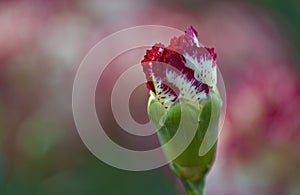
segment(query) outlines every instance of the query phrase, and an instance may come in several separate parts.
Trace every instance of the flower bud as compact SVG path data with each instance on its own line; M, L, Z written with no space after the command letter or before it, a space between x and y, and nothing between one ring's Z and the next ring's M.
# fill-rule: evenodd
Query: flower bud
M174 173L182 180L189 192L196 191L197 186L203 186L205 175L212 165L214 159L216 148L216 141L218 133L218 124L222 102L216 84L217 80L216 55L213 48L201 47L197 38L197 33L193 27L189 27L182 36L171 39L170 45L167 47L161 44L154 45L151 50L147 50L146 54L142 62L143 69L147 79L147 85L150 95L148 103L148 114L150 119L154 124L158 130L158 136L166 157Z

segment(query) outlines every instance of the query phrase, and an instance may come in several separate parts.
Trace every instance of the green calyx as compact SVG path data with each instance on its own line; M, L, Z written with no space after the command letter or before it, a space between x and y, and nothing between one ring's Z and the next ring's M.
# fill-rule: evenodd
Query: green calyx
M216 143L218 132L218 127L221 105L221 99L218 92L211 90L207 99L196 102L183 98L179 98L173 105L166 109L158 102L154 96L150 96L148 103L148 114L150 119L158 129L157 133L165 154L170 163L171 168L176 175L181 179L186 186L198 186L202 184L204 185L204 177L212 165L214 160L216 149Z

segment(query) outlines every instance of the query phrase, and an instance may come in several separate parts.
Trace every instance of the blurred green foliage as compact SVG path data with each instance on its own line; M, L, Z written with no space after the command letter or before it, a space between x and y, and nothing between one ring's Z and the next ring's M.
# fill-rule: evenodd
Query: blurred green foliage
M70 169L64 170L52 176L46 177L38 177L33 175L25 177L19 173L11 177L6 177L5 168L2 162L3 158L0 159L0 194L11 195L31 195L35 194L48 195L52 195L54 194L59 195L72 194L76 195L89 194L108 194L112 195L116 194L140 194L151 195L156 194L158 195L177 194L173 184L165 178L160 170L145 172L134 172L122 171L104 164L94 157L90 156L77 166ZM50 169L54 164L47 164L43 163L44 169Z
M300 67L300 63L297 63L300 59L300 5L300 1L296 0L255 0L256 4L270 11L270 13L274 15L276 20L276 18L280 20L282 28L284 33L287 33L288 37L287 37L292 46L293 46L297 49L297 53L295 53L294 59L298 67L299 69Z

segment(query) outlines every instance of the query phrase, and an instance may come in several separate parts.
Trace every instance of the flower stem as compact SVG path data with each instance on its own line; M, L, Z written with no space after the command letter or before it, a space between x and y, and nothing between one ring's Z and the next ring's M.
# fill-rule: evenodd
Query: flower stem
M184 179L181 179L182 182L184 186L187 193L187 195L204 195L204 193L205 183L203 179L200 183L198 183L196 184Z
M172 170L180 179L184 186L187 193L187 195L202 195L204 194L205 184L205 176L207 172L208 169L200 166L198 167L183 167L173 162L169 164Z

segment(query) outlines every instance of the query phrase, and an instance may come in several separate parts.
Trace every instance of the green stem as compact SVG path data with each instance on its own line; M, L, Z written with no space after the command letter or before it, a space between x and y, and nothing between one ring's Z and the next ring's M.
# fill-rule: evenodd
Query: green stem
M200 183L198 183L196 184L187 180L183 179L181 179L182 182L184 186L187 193L187 195L204 195L204 193L205 183L203 179Z
M204 194L205 184L205 176L207 172L208 169L200 166L198 167L184 167L172 162L171 164L170 162L170 166L173 172L179 177L183 184L187 193L187 195L202 195Z

